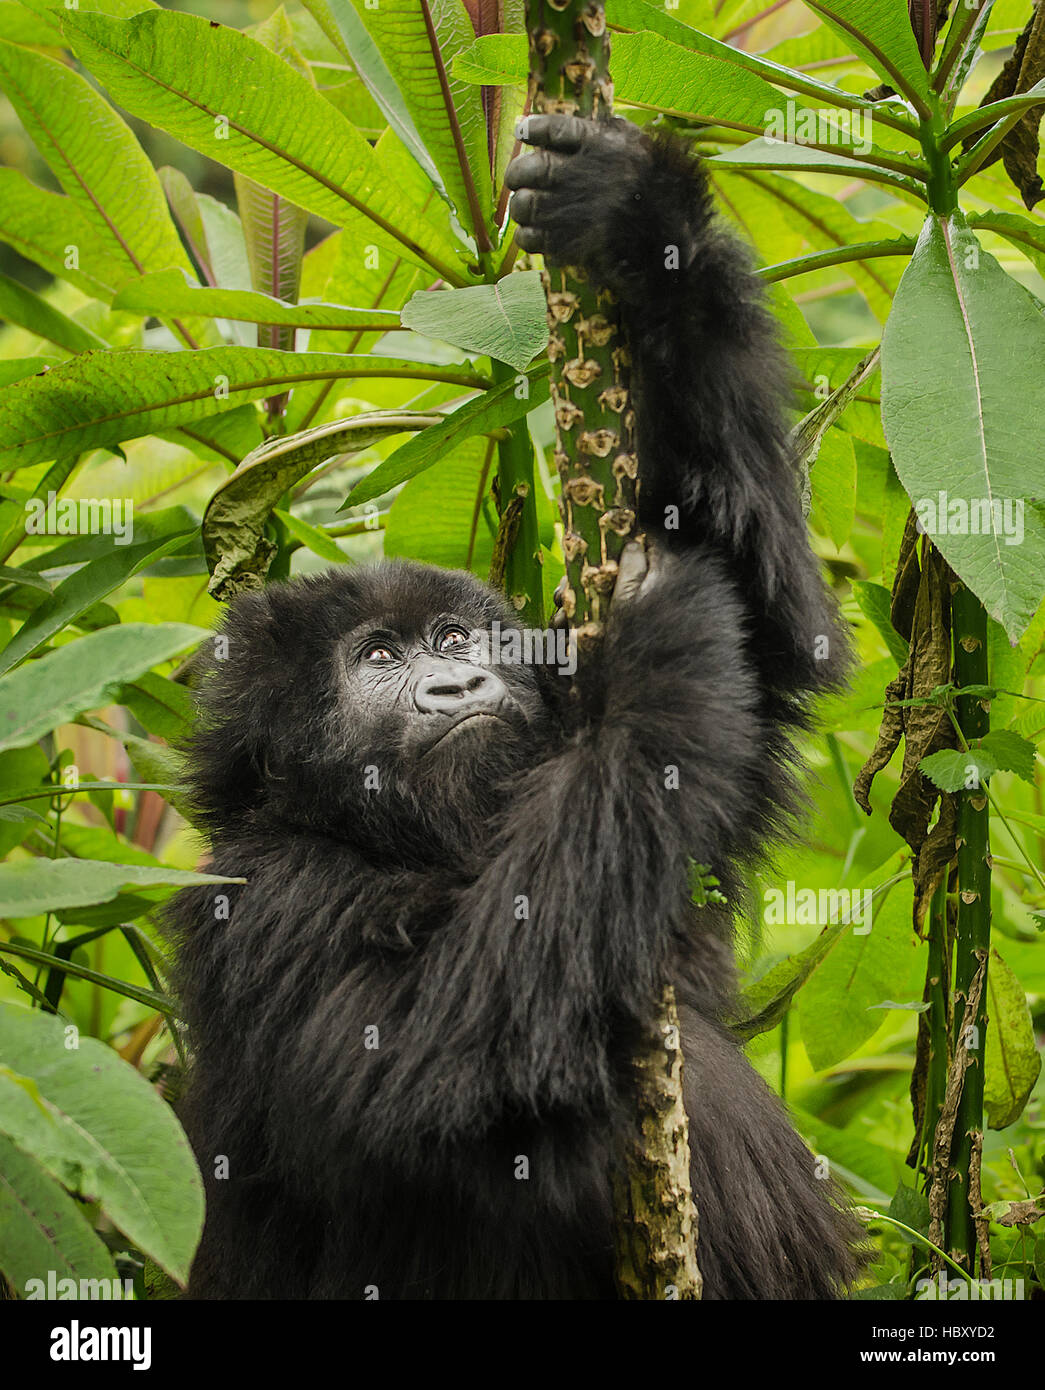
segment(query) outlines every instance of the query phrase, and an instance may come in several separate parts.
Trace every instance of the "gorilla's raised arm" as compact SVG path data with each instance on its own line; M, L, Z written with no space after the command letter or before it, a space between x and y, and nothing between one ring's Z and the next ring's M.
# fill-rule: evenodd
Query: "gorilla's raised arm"
M674 547L707 541L716 549L748 600L750 649L767 689L784 694L821 684L839 652L833 650L834 624L808 543L786 422L788 366L747 250L714 215L705 171L680 138L666 134L650 135L624 120L592 121L557 114L525 117L519 132L534 149L513 161L506 174L519 244L558 265L577 265L618 298L632 356L640 474L640 519L650 536Z

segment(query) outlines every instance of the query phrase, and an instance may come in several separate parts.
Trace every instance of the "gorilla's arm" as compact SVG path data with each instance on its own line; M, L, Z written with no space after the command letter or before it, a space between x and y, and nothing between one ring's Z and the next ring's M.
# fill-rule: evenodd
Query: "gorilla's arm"
M558 265L579 265L618 299L632 357L640 470L640 519L650 535L676 546L705 540L715 547L749 599L753 656L767 689L783 694L823 679L824 638L835 632L802 518L786 420L788 366L747 251L714 215L706 173L682 140L666 134L648 135L626 121L597 122L555 115L526 117L520 133L535 149L512 162L505 181L517 191L511 205L519 244Z

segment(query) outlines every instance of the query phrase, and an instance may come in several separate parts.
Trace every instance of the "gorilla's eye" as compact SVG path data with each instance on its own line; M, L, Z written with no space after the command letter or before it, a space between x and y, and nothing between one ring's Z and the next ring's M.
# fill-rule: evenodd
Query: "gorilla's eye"
M394 660L393 654L387 647L376 645L366 649L365 654L365 658L370 661L381 662L389 662Z
M469 635L464 629L455 626L445 629L440 635L437 641L437 650L441 653L450 651L467 645L469 641Z

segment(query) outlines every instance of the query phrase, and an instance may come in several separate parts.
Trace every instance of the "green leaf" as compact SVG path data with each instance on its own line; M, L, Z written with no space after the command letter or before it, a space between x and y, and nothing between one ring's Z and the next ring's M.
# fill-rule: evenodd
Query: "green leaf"
M68 194L94 226L116 262L124 264L126 275L172 265L191 269L170 216L156 172L126 123L83 76L71 67L32 50L0 43L0 82L24 125Z
M340 226L348 208L364 212L373 224L374 238L458 285L463 279L457 248L404 192L386 177L369 143L302 75L251 37L194 15L156 10L123 22L88 13L66 11L62 22L75 52L121 106L294 203Z
M12 1005L0 1005L0 1052L20 1074L36 1082L44 1109L21 1088L8 1086L0 1103L0 1125L14 1143L71 1191L97 1203L127 1238L183 1285L203 1226L203 1185L188 1142L172 1110L136 1070L98 1040L79 1036L70 1048L68 1031L60 1019Z
M997 770L1012 772L1031 785L1035 785L1035 773L1036 753L1034 744L1012 730L997 729L987 734L978 742L979 751L988 755L993 761Z
M829 535L839 551L844 546L850 534L855 516L857 468L852 438L840 429L832 428L823 435L811 472L814 522Z
M851 930L841 937L810 978L797 998L802 1040L812 1065L817 1069L829 1067L846 1058L880 1029L886 1015L873 1007L884 998L903 994L913 955L910 886L895 887L883 904L874 908L869 931L859 936Z
M1045 317L1033 299L981 247L959 213L949 218L929 217L900 285L883 340L882 397L883 421L897 472L919 513L919 520L947 561L1014 641L1029 624L1045 592L1045 507L1024 496L1028 489L1027 441L1045 435Z
M264 575L272 558L272 545L263 534L268 517L285 492L320 463L339 454L350 454L374 445L390 435L436 423L438 416L398 412L370 412L291 435L273 438L252 451L213 496L203 518L202 535L208 566L212 573L211 592L222 598L228 587L230 596L247 575Z
M400 447L354 487L341 510L373 499L422 472L448 453L456 444L474 435L508 424L524 415L548 398L547 378L551 364L541 363L529 373L526 393L520 397L518 381L509 380L465 404Z
M452 452L406 484L394 499L386 522L384 550L385 556L402 556L446 568L469 569L485 578L489 573L498 521L496 508L490 490L497 466L494 442L477 435L456 446ZM437 528L431 524L435 514L441 522Z
M129 272L126 263L113 253L111 243L73 200L61 194L41 189L16 169L0 168L0 239L55 276L74 285L88 295L108 301Z
M36 608L7 645L0 652L0 675L4 674L91 607L161 556L177 548L190 532L180 531L159 541L153 539L129 546L116 543L107 555L90 562L61 582L47 599Z
M489 221L493 205L486 122L480 92L452 72L453 58L474 43L475 32L462 0L443 0L429 5L427 17L418 0L382 0L378 7L361 0L351 0L358 20L380 55L384 66L410 116L411 124L433 161L462 225L470 230ZM390 94L386 83L368 60L367 47L359 43L359 27L347 23L349 6L344 0L330 0L330 10L338 21L344 41L369 89L378 101ZM388 104L393 111L397 105L393 97ZM432 33L425 20L430 17Z
M972 790L997 770L994 760L990 755L976 748L971 748L968 752L961 750L944 750L930 755L920 760L919 767L932 782L943 791L954 792L965 789Z
M57 1279L116 1280L119 1276L109 1251L87 1222L82 1207L53 1182L33 1159L0 1133L0 1268L21 1297L36 1290L29 1281L41 1279L46 1287L48 1273L53 1270ZM3 1129L4 1103L14 1084L5 1068L0 1068L0 1129Z
M166 867L117 863L69 858L51 859L36 858L0 864L0 916L20 918L112 901L123 888L165 886L182 887L213 883L227 883L241 880Z
M928 115L929 78L920 56L912 28L906 0L806 0L807 5L824 19L827 24L846 39L880 77L911 100L921 114Z
M482 376L467 366L444 370L416 362L364 355L297 353L239 347L222 347L193 352L87 352L43 375L17 382L0 398L0 466L19 467L100 447L110 447L141 435L193 423L299 383L385 376L422 380L451 380L465 386L483 384Z
M103 628L80 638L0 678L0 749L24 747L83 712L110 703L124 683L193 646L209 635L204 629L177 623L127 624Z
M1023 1111L1041 1069L1041 1058L1037 1050L1033 1023L1022 985L996 950L992 947L988 972L988 1005L989 1025L986 1031L986 1049L984 1083L984 1100L989 1128L1002 1129L1013 1123Z
M0 318L18 326L73 353L108 345L105 340L56 309L45 299L6 275L0 275Z
M851 587L861 611L873 624L883 639L890 653L898 665L903 665L909 653L909 643L893 628L891 618L891 593L885 586L868 582L854 581Z
M408 328L471 352L492 356L522 371L546 345L548 336L545 297L537 272L512 273L493 284L439 292L416 292L402 310L402 323Z
M394 311L356 308L313 301L290 304L269 294L250 290L239 290L194 286L177 268L155 273L124 286L113 301L113 308L148 315L194 314L267 325L283 325L308 329L388 331L399 327L400 319ZM447 292L453 294L475 292L471 290Z
M304 7L311 14L327 36L353 67L395 134L436 187L441 187L440 175L414 124L406 103L366 26L356 12L351 0L303 0Z

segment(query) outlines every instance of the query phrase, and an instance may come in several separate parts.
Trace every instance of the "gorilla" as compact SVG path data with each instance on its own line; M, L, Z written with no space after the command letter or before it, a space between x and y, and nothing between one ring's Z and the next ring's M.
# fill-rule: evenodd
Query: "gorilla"
M705 175L684 144L623 123L537 115L520 132L530 148L509 166L518 244L556 264L578 265L618 300L632 354L645 551L629 546L605 635L569 678L553 664L499 661L488 636L518 621L499 595L467 574L396 561L280 583L236 599L225 618L223 659L207 655L187 762L189 788L212 845L211 870L245 882L183 890L170 912L194 1063L185 1118L208 1187L208 1214L188 1293L202 1299L594 1299L615 1297L612 1170L636 1120L629 1059L669 980L678 998L705 1299L838 1298L852 1278L854 1233L779 1104L729 1035L735 988L728 908L691 903L691 863L710 864L735 903L742 869L792 824L800 798L793 735L809 724L811 698L838 683L845 645L807 540L786 421L788 371L745 252L714 217Z

